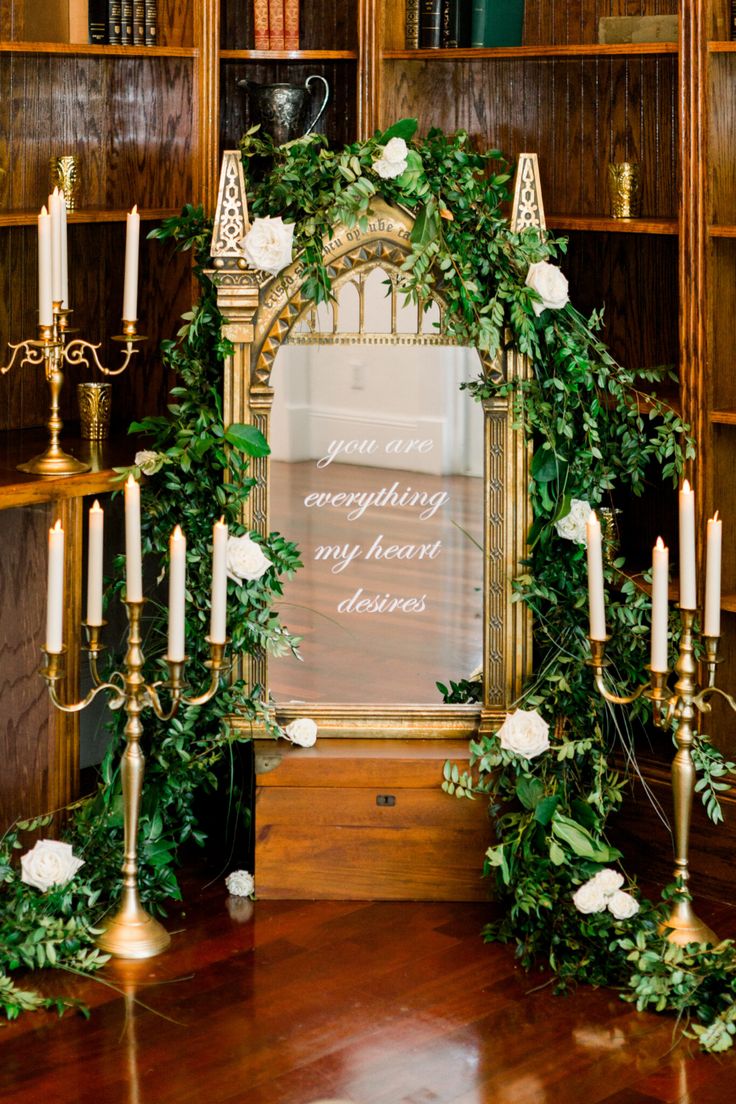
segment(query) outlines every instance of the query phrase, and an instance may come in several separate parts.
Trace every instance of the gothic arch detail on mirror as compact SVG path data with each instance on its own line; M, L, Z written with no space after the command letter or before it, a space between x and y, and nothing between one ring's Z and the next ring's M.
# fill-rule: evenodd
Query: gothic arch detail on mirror
M483 700L481 705L373 705L329 703L277 706L277 718L284 724L304 713L316 719L322 735L469 736L495 727L515 701L531 665L531 627L528 613L522 603L512 603L512 581L525 554L525 539L530 524L527 491L528 449L523 436L513 425L511 398L498 398L484 402L483 553ZM353 338L417 344L455 344L443 334L398 333L393 316L390 332L374 335L364 333L315 335L306 323L316 306L303 293L304 267L299 258L275 277L248 268L243 258L215 256L209 273L218 289L218 304L225 320L223 335L234 345L225 365L224 394L225 421L255 423L268 439L274 393L270 379L277 353L292 337L297 341L349 342ZM410 252L411 214L376 201L366 230L336 226L324 249L334 290L378 267L394 280ZM256 480L244 522L251 530L265 535L269 530L269 458L254 459L251 471ZM500 381L525 373L525 360L510 349L491 362L480 356L484 372ZM266 656L243 657L244 678L268 688ZM442 318L446 307L439 278L435 298ZM234 726L248 723L234 718Z

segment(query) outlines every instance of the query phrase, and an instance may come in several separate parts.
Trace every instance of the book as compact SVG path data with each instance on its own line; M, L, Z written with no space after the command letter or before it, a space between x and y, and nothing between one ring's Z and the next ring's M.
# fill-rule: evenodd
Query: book
M285 50L284 37L284 11L283 0L268 0L269 38L269 50Z
M405 39L405 47L408 49L417 49L419 45L419 0L406 0Z
M122 41L122 7L121 0L108 0L108 9L107 42L111 45L119 45Z
M133 0L133 11L132 42L136 45L145 45L145 5L144 0Z
M121 0L121 44L132 44L133 38L133 0Z
M284 0L284 48L287 50L298 50L300 42L299 37L299 0Z
M35 0L25 0L24 15L24 37L27 41L46 42L81 43L89 43L89 21L88 0L44 0L43 4Z
M483 47L485 43L486 10L486 0L473 0L471 16L471 40L470 45L473 47Z
M269 32L269 0L254 0L254 49L267 51L270 47Z
M441 22L442 0L420 0L419 7L419 48L439 49L441 44Z
M472 0L442 0L441 47L450 49L470 46L471 40Z
M88 7L88 42L92 44L109 44L108 29L109 0L89 0Z
M603 17L598 20L598 44L621 44L666 41L676 42L678 38L678 15L662 15L660 16L632 17Z
M485 22L483 44L487 47L507 47L521 46L523 39L524 0L486 0Z
M158 42L158 0L144 0L145 26L145 44L149 46L155 46Z

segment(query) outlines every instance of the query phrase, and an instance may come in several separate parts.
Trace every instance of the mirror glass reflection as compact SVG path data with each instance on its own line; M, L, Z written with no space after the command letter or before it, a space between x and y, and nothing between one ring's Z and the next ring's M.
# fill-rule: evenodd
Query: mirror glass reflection
M363 297L349 284L340 289L338 320L332 307L321 308L314 322L323 333L387 334L385 344L347 338L345 343L299 344L299 336L279 350L271 377L274 394L271 428L271 528L298 542L305 566L285 585L281 613L290 630L303 638L299 661L292 656L269 660L269 688L277 703L442 704L436 683L478 676L482 652L483 416L481 408L459 386L479 373L477 351L447 345L404 343L388 334L417 332L417 307L387 309L384 273L372 271ZM432 338L438 318L434 309L420 316L421 332Z

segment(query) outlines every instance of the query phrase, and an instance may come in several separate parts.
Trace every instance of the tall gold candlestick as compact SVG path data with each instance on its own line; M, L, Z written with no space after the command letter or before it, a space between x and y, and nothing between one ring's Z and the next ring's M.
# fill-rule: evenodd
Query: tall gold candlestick
M670 941L683 946L695 942L717 945L719 938L695 913L690 896L689 843L692 809L696 774L691 750L696 734L697 713L710 711L709 698L718 693L736 712L736 700L714 685L717 656L717 638L703 637L707 663L707 686L698 689L698 667L694 652L694 610L680 609L682 628L677 659L674 670L677 679L672 687L667 686L670 672L650 672L650 678L629 695L620 697L609 692L605 684L605 642L591 640L591 658L588 662L593 669L596 688L604 699L615 704L629 704L642 695L652 700L654 724L661 729L673 728L677 747L671 770L674 817L674 878L683 891L676 896L664 928Z
M143 731L141 716L144 707L150 706L160 720L170 720L181 705L202 705L213 697L226 667L224 658L226 643L210 643L210 683L202 694L195 697L185 696L184 670L187 659L168 662L169 678L166 682L147 683L143 675L144 657L142 646L141 621L145 600L125 602L128 619L127 649L122 670L114 672L107 681L101 681L98 672L97 661L101 649L101 626L87 626L89 661L93 687L84 699L73 703L64 703L58 698L57 685L64 673L63 652L46 654L46 663L41 672L47 683L52 701L63 712L77 712L83 709L102 691L107 690L126 710L125 747L121 760L121 773L124 815L124 850L122 866L122 894L120 904L113 917L104 923L98 944L105 951L122 958L143 959L157 955L169 945L170 938L164 927L142 907L138 884L138 830L145 761L141 746ZM168 710L162 705L158 690L165 690L171 698Z

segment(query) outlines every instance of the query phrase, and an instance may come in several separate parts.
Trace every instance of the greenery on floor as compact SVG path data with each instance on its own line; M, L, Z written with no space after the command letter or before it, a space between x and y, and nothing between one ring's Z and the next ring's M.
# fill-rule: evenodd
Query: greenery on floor
M736 1031L736 955L733 946L675 948L659 933L666 906L646 901L623 874L622 857L607 841L608 820L624 801L625 781L611 763L615 746L631 748L631 727L647 721L645 698L626 714L611 710L594 694L587 659L585 554L581 525L589 509L612 504L620 487L640 494L648 478L676 483L693 445L677 413L650 392L667 370L631 371L616 363L600 338L602 317L583 318L568 301L566 282L558 266L566 242L530 229L513 233L504 214L511 169L499 151L477 152L464 132L415 138L416 121L403 120L367 141L334 151L316 134L278 148L254 129L241 141L255 230L246 254L256 266L277 273L291 258L291 234L306 268L306 293L319 303L332 294L320 244L338 223L365 228L374 196L410 209L415 219L403 285L409 298L427 300L438 287L449 308L449 332L492 356L509 345L529 357L531 377L499 384L483 377L468 387L475 399L513 392L520 426L534 444L530 491L534 516L528 561L520 567L516 597L534 612L537 668L514 717L472 748L478 777L448 767L446 789L459 795L488 798L498 840L484 859L507 910L486 936L514 942L522 965L549 964L563 989L577 982L621 986L638 1007L687 1015L706 1050L725 1050ZM148 485L147 549L161 559L172 522L181 520L192 535L191 640L201 639L206 607L207 542L213 501L234 525L247 484L244 458L225 434L218 390L223 349L212 289L204 283L202 300L165 356L182 380L167 418L148 420L137 427L151 436L150 450L164 459ZM10 982L10 972L51 962L79 969L95 965L90 936L120 848L117 773L121 726L116 727L99 794L73 812L71 840L86 841L85 866L69 885L42 895L21 884L9 854L17 842L14 832L4 838L0 875L6 882L0 919L5 1010L14 1016L26 999ZM143 889L151 907L176 891L174 839L199 833L189 810L194 781L211 784L215 759L230 747L221 715L235 708L257 716L265 707L248 688L237 684L208 708L168 726L145 725L151 742L142 827ZM647 657L650 602L645 590L619 557L606 563L611 669L620 688L641 682ZM230 590L240 609L235 647L292 647L295 643L269 612L282 576L297 567L296 550L281 537L271 537L265 549L275 568L256 582ZM168 220L158 235L206 254L209 228L201 213L188 207L179 218ZM728 765L703 737L696 752L710 815L719 816L718 795ZM463 680L449 683L452 701L464 696ZM148 633L152 644L161 638L161 620ZM192 663L196 679L204 656L197 652ZM58 924L73 924L65 938Z

